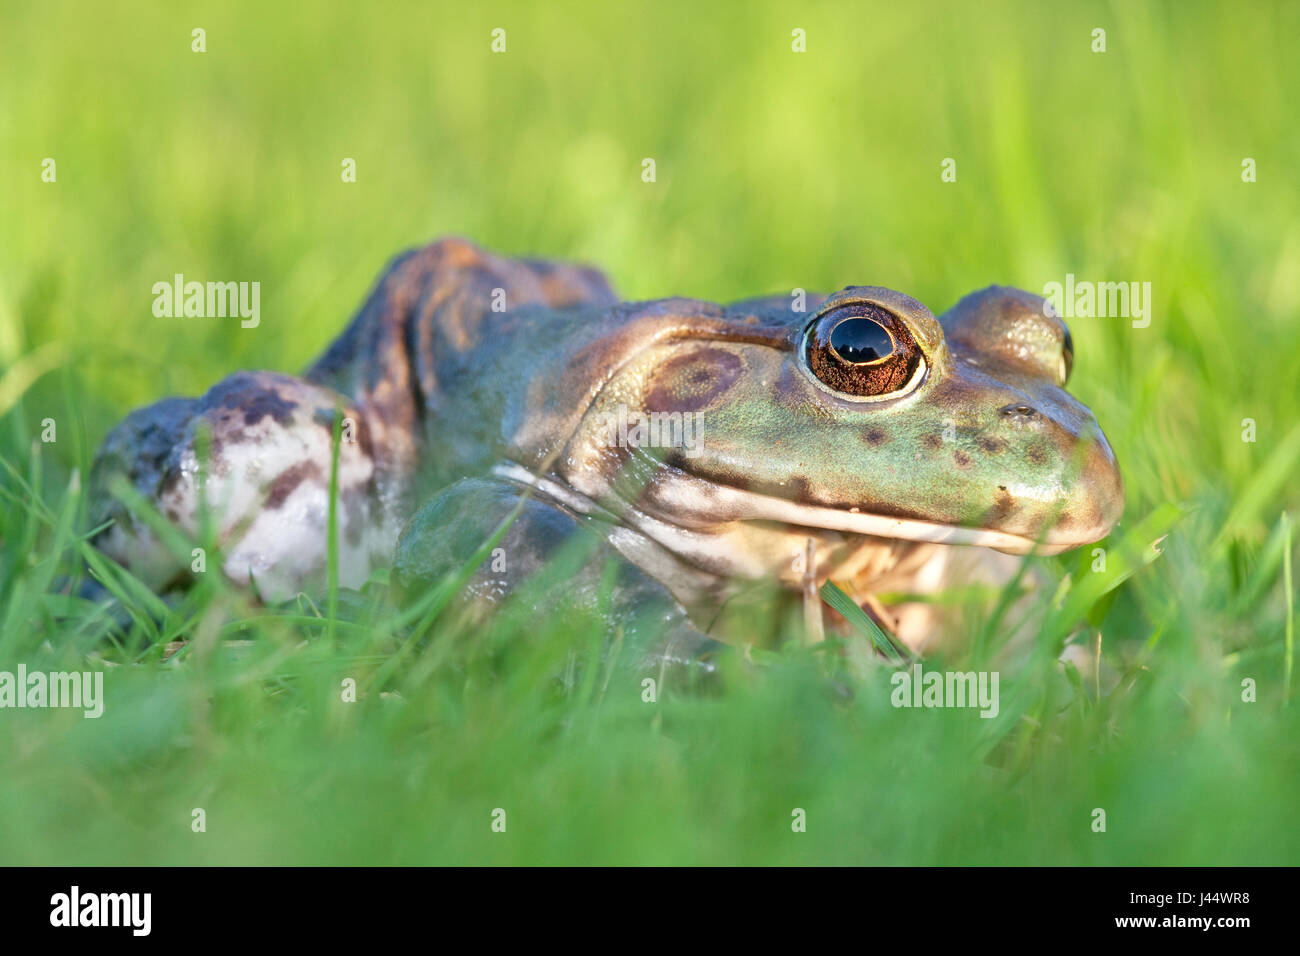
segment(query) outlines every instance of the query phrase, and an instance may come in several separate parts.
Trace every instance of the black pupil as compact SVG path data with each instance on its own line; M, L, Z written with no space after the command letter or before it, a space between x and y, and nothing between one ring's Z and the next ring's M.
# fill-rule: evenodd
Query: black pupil
M869 318L856 317L844 320L833 329L830 336L829 345L843 361L854 364L874 362L889 356L893 350L893 341L883 326Z

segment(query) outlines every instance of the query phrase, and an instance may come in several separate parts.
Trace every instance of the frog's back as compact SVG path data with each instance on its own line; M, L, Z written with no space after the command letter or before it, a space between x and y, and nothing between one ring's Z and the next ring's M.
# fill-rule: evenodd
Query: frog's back
M512 392L520 391L538 358L609 313L618 300L602 272L585 266L537 260L508 259L487 252L461 239L448 238L402 254L391 263L347 329L305 373L306 380L333 389L356 400L389 426L413 435L420 446L411 453L432 460L436 470L459 474L492 456L500 445L502 404L512 405Z

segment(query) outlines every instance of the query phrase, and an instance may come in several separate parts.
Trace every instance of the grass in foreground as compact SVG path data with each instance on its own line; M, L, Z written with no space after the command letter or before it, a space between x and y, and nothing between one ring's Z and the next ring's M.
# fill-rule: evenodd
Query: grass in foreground
M1271 640L1230 633L1233 611L1255 606L1288 571L1291 526L1283 519L1237 588L1229 586L1228 548L1210 575L1174 533L1161 556L1148 546L1178 514L1158 513L1112 548L1107 574L1094 574L1078 559L1056 595L1029 662L1003 678L1000 714L984 721L972 710L910 710L891 707L890 668L881 663L834 678L837 657L795 643L749 667L733 659L724 696L681 695L669 686L651 703L634 683L610 682L595 620L532 621L521 608L464 628L437 607L403 614L391 606L382 574L361 592L331 592L332 619L307 598L267 611L208 574L180 605L166 609L120 571L108 579L133 618L124 636L104 641L113 624L96 606L51 592L57 569L87 556L73 520L82 503L77 488L46 505L35 466L28 475L6 472L6 510L5 541L32 541L49 556L35 563L7 562L1 662L48 670L105 669L107 710L94 721L74 711L8 711L0 751L4 773L0 840L8 863L86 863L591 862L1285 863L1295 858L1294 838L1260 824L1289 814L1297 766L1295 712L1271 691L1286 681L1292 637L1280 613ZM1099 694L1054 659L1066 637L1095 640L1088 616L1108 635L1148 622L1146 644L1104 650L1116 679ZM1001 643L993 630L958 658L926 661L926 667L991 668ZM1199 588L1204 603L1169 601L1174 585ZM1241 679L1257 680L1264 700L1242 703ZM1105 835L1090 830L1098 806L1108 814ZM1181 519L1188 530L1214 524L1194 513ZM806 812L807 833L791 832L794 811ZM206 833L191 831L194 809L205 811ZM498 808L507 814L504 835L490 828ZM564 569L538 586L563 586Z

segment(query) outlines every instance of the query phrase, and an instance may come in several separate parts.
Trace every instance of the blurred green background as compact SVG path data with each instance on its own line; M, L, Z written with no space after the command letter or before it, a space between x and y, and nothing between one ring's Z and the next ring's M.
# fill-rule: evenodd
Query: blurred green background
M342 651L211 664L200 674L150 661L109 673L119 705L97 722L0 712L0 862L382 862L1297 863L1298 724L1284 700L1291 672L1290 511L1300 502L1300 346L1299 5L1283 3L825 3L339 4L49 2L0 6L0 451L6 462L0 531L0 666L61 646L48 594L75 557L57 519L83 507L68 481L124 412L166 394L197 394L235 368L300 369L338 333L386 262L399 250L453 233L506 253L582 259L604 268L626 298L686 295L717 300L872 283L904 290L938 311L991 282L1038 290L1070 273L1081 279L1152 283L1151 327L1112 318L1074 319L1075 393L1096 412L1123 466L1130 499L1122 533L1165 507L1178 509L1164 556L1086 608L1122 690L1099 698L1053 685L1051 658L993 732L967 714L896 712L868 691L849 704L825 698L814 667L798 655L724 700L672 702L651 720L640 705L554 699L527 667L494 684L431 663L395 718L374 694L345 720L333 704ZM151 286L174 275L262 283L261 324L153 317ZM489 810L515 808L509 836L488 832ZM190 807L213 806L208 835L190 833ZM34 446L44 418L59 421L58 443ZM790 834L790 807L809 809L808 833ZM1091 833L1089 811L1109 807L1109 833ZM1244 677L1258 680L1258 702L1239 700ZM357 160L357 183L340 182L343 158ZM205 28L207 53L191 52L192 28ZM506 53L490 52L495 27L506 29ZM806 30L807 53L791 52L793 29ZM1258 182L1242 182L1243 158L1256 160ZM644 157L656 159L657 182L641 181ZM41 182L44 158L56 159L57 182ZM940 163L951 156L958 180L941 182ZM1094 28L1106 30L1106 53L1092 52Z

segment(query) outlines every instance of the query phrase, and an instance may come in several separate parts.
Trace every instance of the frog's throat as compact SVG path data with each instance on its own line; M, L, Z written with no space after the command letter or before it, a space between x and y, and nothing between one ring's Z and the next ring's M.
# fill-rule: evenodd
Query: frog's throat
M1075 547L1077 543L1041 542L1016 534L989 529L970 528L911 519L844 511L821 506L809 505L735 488L719 487L717 493L727 495L744 515L743 520L770 521L792 526L816 528L888 539L952 545L981 546L1012 554L1054 555ZM618 517L589 497L554 479L536 475L511 461L493 466L493 474L530 486L576 512L618 522ZM641 515L645 520L659 522L650 515Z

